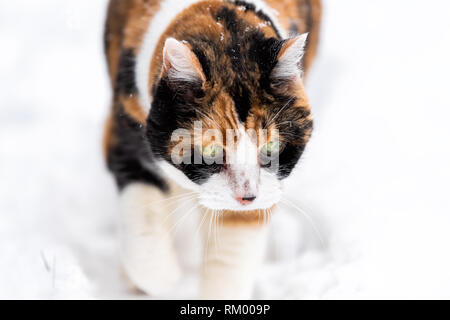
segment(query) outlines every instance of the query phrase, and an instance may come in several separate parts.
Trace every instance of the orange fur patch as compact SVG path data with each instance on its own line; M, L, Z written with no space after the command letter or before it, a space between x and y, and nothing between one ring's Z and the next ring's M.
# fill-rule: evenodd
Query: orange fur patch
M225 211L221 212L221 219L223 224L236 226L237 225L259 225L263 226L269 222L273 213L275 209L275 206L271 208L264 210L242 211Z
M147 30L149 24L151 20L158 11L163 0L152 0L148 1L142 0L130 0L133 4L129 12L125 29L123 48L133 48L135 55L140 48L145 34Z
M114 146L116 138L115 139L114 132L114 128L113 113L111 112L108 116L107 120L106 120L103 138L102 142L103 148L103 154L105 158L106 158L110 149Z
M147 114L144 111L140 104L137 96L135 95L131 95L129 96L122 96L120 97L120 101L123 106L125 112L134 119L138 122L143 125L146 123Z
M322 10L321 0L265 0L266 3L279 12L278 18L283 27L287 30L292 31L294 25L296 33L301 34L307 32L309 33L306 53L305 53L303 65L305 74L307 74L316 55L320 33L320 26Z

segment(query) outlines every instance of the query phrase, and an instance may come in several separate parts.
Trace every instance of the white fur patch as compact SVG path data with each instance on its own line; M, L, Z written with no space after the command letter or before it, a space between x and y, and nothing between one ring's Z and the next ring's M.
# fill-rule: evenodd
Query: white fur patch
M260 169L258 157L259 151L255 141L249 134L242 125L240 125L239 132L239 139L237 144L234 149L228 148L227 159L229 167L228 182L237 196L243 197L246 195L252 195L257 196L259 187Z
M235 156L234 164L244 166L258 166L258 149L255 143L246 131L244 127L241 124L239 129L240 137L239 142L237 145Z
M174 287L180 278L180 271L174 247L170 236L171 224L167 217L171 211L169 207L165 206L166 196L158 189L152 186L138 183L134 183L127 186L121 193L120 253L123 267L132 283L147 293L158 296L164 295Z
M218 243L213 241L207 242L206 253L200 293L200 298L207 299L248 299L252 298L253 285L264 255L266 247L268 230L267 226L229 226L220 224L215 230L215 237L221 240Z
M198 185L193 182L180 170L175 167L171 164L164 160L158 162L158 166L168 178L175 182L176 184L185 189L193 191L200 191L200 189Z
M282 185L275 175L270 173L265 170L261 170L259 184L259 190L258 197L250 204L244 206L238 203L235 198L231 188L224 174L217 174L212 176L205 184L201 186L201 190L199 194L199 201L201 205L207 208L216 210L248 211L269 209L280 202L282 194Z

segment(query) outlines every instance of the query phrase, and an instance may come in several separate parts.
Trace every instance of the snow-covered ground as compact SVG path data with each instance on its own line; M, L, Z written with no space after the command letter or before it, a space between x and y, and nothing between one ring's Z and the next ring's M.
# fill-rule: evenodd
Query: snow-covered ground
M274 219L270 256L259 276L255 298L450 298L450 128L448 121L450 114L450 18L450 2L442 0L419 1L407 0L388 1L326 0L320 55L307 84L316 118L315 135L297 173L286 182L287 197L299 210L283 205ZM101 134L110 96L102 50L101 36L106 4L105 0L17 0L0 2L0 251L0 298L144 298L129 293L120 281L116 236L117 201L114 183L104 167L101 154ZM193 297L197 275L191 270L186 277L176 297Z

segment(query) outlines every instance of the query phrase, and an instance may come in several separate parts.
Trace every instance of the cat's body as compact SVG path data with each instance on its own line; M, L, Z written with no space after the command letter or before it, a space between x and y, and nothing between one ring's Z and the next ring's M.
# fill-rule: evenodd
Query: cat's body
M111 0L105 32L105 45L111 82L114 91L113 106L106 127L104 148L109 168L115 176L121 193L122 226L121 255L123 266L131 281L139 288L150 294L158 295L167 291L177 282L180 272L170 235L172 204L180 192L191 189L208 219L220 216L221 223L212 229L215 234L207 237L220 238L219 242L208 242L200 295L206 298L250 298L254 273L264 253L266 227L265 216L271 213L281 196L281 181L291 173L298 161L311 134L312 124L309 104L303 89L299 64L302 57L303 70L307 71L316 53L321 8L319 0L249 0L245 1L191 0ZM175 163L173 155L177 149L172 135L179 129L192 134L189 150L201 150L203 156L217 156L216 149L226 163L205 164L206 161ZM230 128L236 133L235 144L220 143L210 137L204 141L204 131L214 130L224 133ZM269 167L276 161L271 158L263 165L261 151L269 149L277 155L276 168ZM247 130L269 130L265 138L252 140ZM202 139L199 143L195 123L201 123ZM309 32L309 40L303 53L306 36L292 36Z

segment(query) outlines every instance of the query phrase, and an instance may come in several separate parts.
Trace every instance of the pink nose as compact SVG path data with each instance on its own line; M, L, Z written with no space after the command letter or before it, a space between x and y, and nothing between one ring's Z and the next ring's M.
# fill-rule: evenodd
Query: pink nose
M252 195L247 195L243 197L236 197L236 199L240 204L244 205L248 205L252 203L256 198L256 196Z

